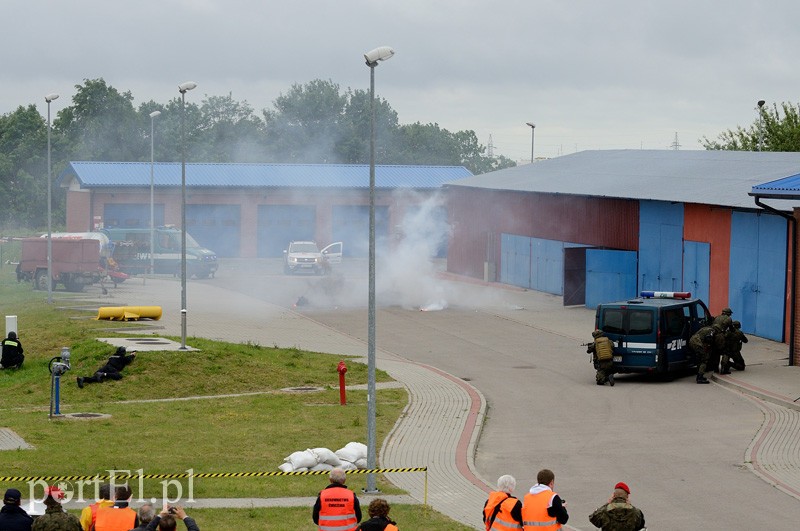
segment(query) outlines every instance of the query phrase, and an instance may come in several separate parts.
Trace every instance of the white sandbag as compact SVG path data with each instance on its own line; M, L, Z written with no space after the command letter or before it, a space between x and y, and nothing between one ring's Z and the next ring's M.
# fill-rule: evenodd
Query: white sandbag
M355 464L351 462L346 461L342 461L341 465L337 468L339 468L346 471L347 470L356 470L357 468Z
M284 463L278 467L280 471L285 472L290 472L294 471L292 464L290 462L286 462Z
M335 454L342 462L346 462L353 463L358 460L360 456L358 452L350 448L345 447L336 451Z
M300 467L302 468L295 469L294 472L307 472L308 470L308 468L304 467Z
M295 471L300 468L308 468L312 467L318 463L316 454L309 450L294 452L283 460L290 463Z
M326 463L320 463L310 468L311 471L327 471L331 470L336 467Z
M358 455L357 459L363 458L367 458L368 450L367 446L365 444L358 442L350 442L344 447L354 452Z
M361 458L357 460L354 463L358 469L364 469L368 468L367 459L365 458Z
M341 463L339 457L331 450L327 448L316 448L311 450L317 455L318 461L321 465L322 463L338 467Z

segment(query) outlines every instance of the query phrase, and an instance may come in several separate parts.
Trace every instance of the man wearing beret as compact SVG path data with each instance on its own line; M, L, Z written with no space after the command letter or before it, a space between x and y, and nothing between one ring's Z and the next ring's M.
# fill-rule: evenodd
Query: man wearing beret
M606 531L638 531L644 528L645 524L645 520L642 511L629 503L630 488L624 482L620 482L615 485L614 490L607 504L600 507L592 513L589 517L590 522L596 527Z
M0 529L7 531L30 531L32 526L32 519L21 506L21 494L19 490L10 487L5 493L3 501L3 506L0 510Z

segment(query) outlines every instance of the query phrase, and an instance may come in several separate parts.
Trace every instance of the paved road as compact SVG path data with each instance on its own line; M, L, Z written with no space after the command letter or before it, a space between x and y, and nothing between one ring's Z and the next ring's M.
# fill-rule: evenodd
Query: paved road
M430 365L468 382L483 394L488 404L484 428L475 453L477 478L493 482L500 474L511 473L518 478L518 497L535 481L536 470L545 466L557 472L556 487L567 501L575 528L590 529L586 516L607 497L610 488L616 481L625 481L633 488L633 502L644 508L651 529L746 529L751 528L794 529L800 518L800 502L769 484L747 469L748 452L756 443L766 419L789 412L745 398L718 385L698 386L690 377L663 383L636 376L621 376L615 388L594 386L593 371L581 343L588 338L594 314L584 308L561 308L560 298L534 292L492 288L443 281L435 283L415 282L407 292L403 283L388 286L379 299L377 343L382 354L378 364ZM202 281L278 305L290 305L304 294L309 305L297 307L303 316L346 338L353 353L362 349L366 336L366 312L357 306L361 290L360 270L345 274L343 289L330 289L317 278L283 277L268 262L262 271L234 265L221 269L217 279ZM289 328L302 339L303 319L287 319L283 313L278 322L265 315L266 326ZM791 448L798 431L789 429L783 447ZM448 307L441 311L419 311L419 307L435 306L445 301ZM219 306L220 302L192 300L190 284L190 308L207 302ZM225 318L233 318L235 309L226 309Z

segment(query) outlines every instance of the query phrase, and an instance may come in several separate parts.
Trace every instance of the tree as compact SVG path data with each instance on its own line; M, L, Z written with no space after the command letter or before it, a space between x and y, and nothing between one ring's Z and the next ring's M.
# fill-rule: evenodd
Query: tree
M211 162L253 162L266 160L265 149L266 140L263 121L253 113L252 107L246 102L239 102L233 99L231 93L226 96L214 96L206 98L201 104L200 109L197 144L194 150L196 159Z
M720 134L717 140L709 140L705 136L701 142L706 149L713 150L730 150L757 151L759 147L759 140L762 139L761 146L761 151L792 152L800 151L800 104L796 107L790 103L783 102L779 111L777 104L773 104L771 108L767 106L761 107L759 117L746 129L738 125L736 130L728 130Z
M143 154L149 154L149 146L146 146L149 133L149 123L146 131L142 129L140 120L132 104L133 97L130 92L120 93L101 78L92 80L85 79L83 85L76 85L77 92L73 98L73 105L62 109L54 122L54 127L64 135L70 147L70 160L136 161L142 159Z
M35 105L31 104L26 107L20 106L16 111L0 117L0 195L5 198L4 206L0 211L0 223L4 226L41 226L46 223L46 192L47 188L46 141L47 130L45 121L38 111Z

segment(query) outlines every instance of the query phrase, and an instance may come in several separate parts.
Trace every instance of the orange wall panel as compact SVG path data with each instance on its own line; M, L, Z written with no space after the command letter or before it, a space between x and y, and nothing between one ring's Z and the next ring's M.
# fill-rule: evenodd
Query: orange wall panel
M684 204L684 239L692 241L705 242L710 244L710 265L709 308L713 315L718 315L728 304L730 253L731 209L697 204Z

